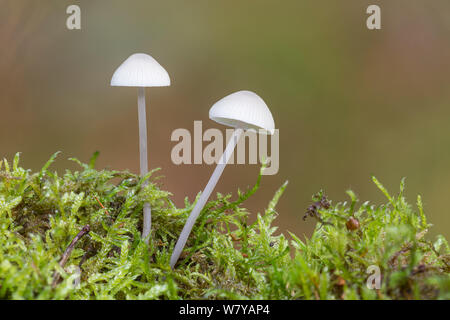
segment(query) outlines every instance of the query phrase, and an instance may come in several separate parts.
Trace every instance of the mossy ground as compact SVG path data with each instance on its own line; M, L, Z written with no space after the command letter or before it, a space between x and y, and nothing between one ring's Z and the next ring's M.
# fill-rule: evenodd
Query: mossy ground
M403 195L404 185L402 180L399 194L394 197L374 178L375 183L387 198L387 204L377 206L366 202L358 206L355 194L349 190L350 203L330 203L321 192L313 198L313 204L307 210L307 215L318 220L316 228L310 239L301 240L295 235L274 235L276 228L273 223L277 215L275 207L287 184L282 185L263 213L258 214L255 222L248 223L249 212L243 207L243 202L257 191L262 176L252 189L232 195L217 194L201 213L180 260L173 271L169 266L170 254L193 205L186 199L184 208L177 208L170 199L171 193L159 189L155 171L141 179L137 175L127 172L94 169L97 153L88 164L78 162L81 170L74 172L67 170L63 176L49 170L56 154L36 174L20 167L18 153L12 162L0 161L0 299L310 299L450 299L450 250L446 239L440 235L433 243L425 235L430 225L426 220L419 196L416 209L407 204ZM143 202L150 202L152 207L152 233L149 246L140 238ZM366 284L370 265L378 267L381 273L381 289L369 289ZM74 238L88 224L91 231L76 242L63 268L59 263L66 249ZM305 210L299 207L299 219ZM147 178L151 183L142 187Z

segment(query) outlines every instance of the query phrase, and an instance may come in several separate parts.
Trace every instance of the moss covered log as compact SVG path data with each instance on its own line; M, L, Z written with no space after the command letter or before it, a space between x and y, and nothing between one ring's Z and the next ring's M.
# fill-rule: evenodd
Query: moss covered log
M262 213L258 213L255 222L249 222L249 213L242 204L258 190L261 174L253 188L233 195L218 194L203 209L178 264L171 271L169 260L174 244L194 204L186 199L184 208L175 207L169 192L160 189L155 170L142 178L129 172L95 169L96 153L87 164L72 158L81 168L74 172L68 170L61 176L48 169L58 154L53 155L40 171L34 173L19 166L19 153L12 161L0 160L0 299L450 299L450 251L448 243L442 235L430 241L426 234L431 225L426 219L420 196L413 208L404 198L404 180L397 195L393 197L374 177L374 182L386 197L387 204L377 205L366 202L359 204L355 194L348 190L349 202L332 204L322 192L314 196L311 206L307 208L305 218L318 220L312 237L303 240L291 233L287 236L277 233L273 224L277 214L275 207L288 183L283 184ZM141 238L143 205L147 201L152 207L152 234L148 246ZM306 210L299 208L299 220ZM379 279L372 280L378 269Z

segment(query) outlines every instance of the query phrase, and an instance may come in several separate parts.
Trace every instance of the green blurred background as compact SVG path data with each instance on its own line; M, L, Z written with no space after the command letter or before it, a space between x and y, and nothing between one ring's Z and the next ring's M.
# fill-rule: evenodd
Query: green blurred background
M264 177L260 191L245 204L254 213L263 211L275 191L287 179L290 184L278 207L280 230L310 235L316 221L301 219L314 193L322 188L333 202L346 200L345 190L352 187L361 199L381 204L386 201L370 180L373 174L393 193L397 193L401 177L407 177L407 199L413 204L419 192L423 197L426 211L434 225L431 232L450 236L449 194L450 190L450 4L449 0L343 1L283 1L193 0L189 1L61 0L0 0L0 157L12 158L16 151L22 151L22 165L36 170L58 149L64 152L53 167L62 173L64 168L77 168L68 158L74 156L86 162L95 150L101 151L98 166L138 171L138 142L136 89L108 86L115 68L133 52L151 53L166 69L172 78L172 87L147 89L149 131L150 167L161 167L163 189L172 191L175 202L181 206L186 195L191 200L205 186L214 166L200 165L173 165L169 154L175 143L170 141L171 132L177 128L193 128L193 120L204 120L204 129L212 127L226 129L208 119L208 110L215 101L232 92L243 89L255 91L267 102L280 132L280 170L277 175ZM227 168L216 190L225 193L254 184L259 169L258 165L234 165ZM366 9L371 3L381 6L382 30L372 32L366 28ZM81 7L82 31L66 30L66 7L74 3Z

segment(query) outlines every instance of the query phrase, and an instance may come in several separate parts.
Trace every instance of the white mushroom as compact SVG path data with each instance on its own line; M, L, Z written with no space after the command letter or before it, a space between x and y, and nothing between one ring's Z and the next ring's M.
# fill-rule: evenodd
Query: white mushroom
M132 55L119 66L113 75L111 82L111 86L115 86L138 87L138 106L139 128L139 137L140 141L139 145L140 155L140 175L144 177L148 172L147 145L146 110L145 101L145 87L153 87L170 86L170 79L167 72L154 58L149 55L141 53L137 53ZM144 217L142 237L148 244L151 228L151 208L149 203L144 203Z
M184 247L195 222L206 203L217 183L240 137L244 130L256 130L263 133L269 134L273 134L275 129L274 121L271 113L264 101L255 93L248 91L240 91L229 95L216 102L211 108L209 112L209 118L221 124L235 128L226 148L211 177L189 217L175 246L170 262L171 269L174 267Z

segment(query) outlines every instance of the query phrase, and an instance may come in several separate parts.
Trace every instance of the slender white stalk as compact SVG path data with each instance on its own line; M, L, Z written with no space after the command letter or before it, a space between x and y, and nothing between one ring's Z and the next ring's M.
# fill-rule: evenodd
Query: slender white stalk
M170 265L172 269L174 267L186 243L195 222L206 203L217 183L227 163L230 158L237 143L243 131L244 130L237 128L233 133L222 156L205 188L187 220L187 221L179 237L170 260Z
M145 97L145 87L138 87L138 106L139 128L139 133L140 167L140 173L141 177L145 176L148 172L147 142L146 110ZM151 208L149 203L145 203L143 209L144 213L143 220L143 228L142 237L147 244L149 240L149 236L151 229ZM146 181L143 185L144 188L149 182Z

